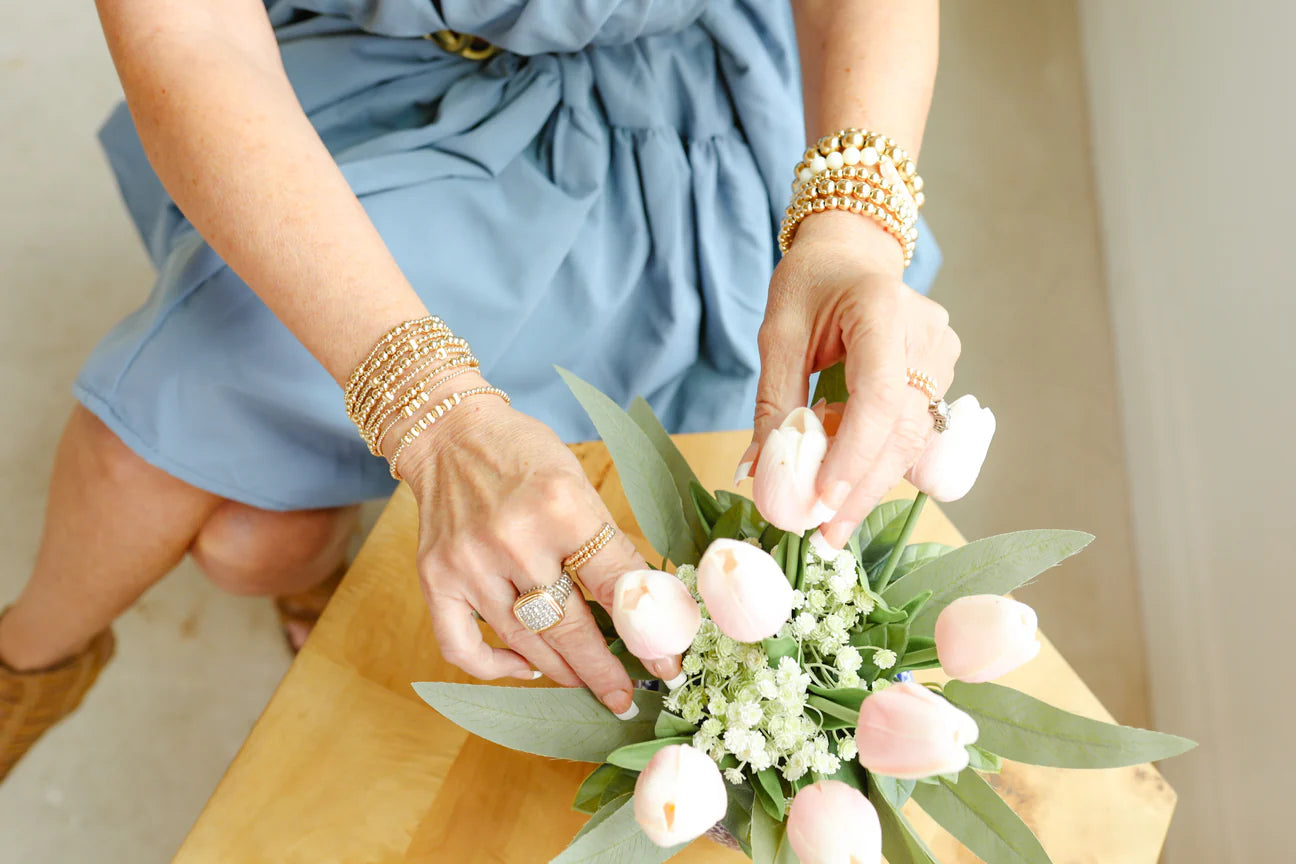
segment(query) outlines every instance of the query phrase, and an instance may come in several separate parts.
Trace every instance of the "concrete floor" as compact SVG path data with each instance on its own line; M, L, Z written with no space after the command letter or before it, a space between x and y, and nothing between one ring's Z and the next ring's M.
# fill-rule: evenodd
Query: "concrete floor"
M942 73L923 163L929 191L929 216L948 258L935 296L949 307L966 348L955 392L975 391L999 416L1000 435L976 493L950 509L969 537L1026 527L1081 527L1100 536L1081 558L1021 594L1038 608L1043 626L1122 721L1145 720L1144 673L1105 297L1098 251L1073 4L998 0L975 6L946 3ZM0 573L0 599L18 592L36 550L53 441L72 402L67 390L85 353L110 325L141 301L153 277L96 147L93 130L120 94L91 9L83 3L15 4L0 37L0 188L5 190L0 219L0 394ZM119 656L77 715L50 735L0 788L0 864L88 861L110 864L167 860L177 847L289 663L267 601L224 597L185 564L121 620Z

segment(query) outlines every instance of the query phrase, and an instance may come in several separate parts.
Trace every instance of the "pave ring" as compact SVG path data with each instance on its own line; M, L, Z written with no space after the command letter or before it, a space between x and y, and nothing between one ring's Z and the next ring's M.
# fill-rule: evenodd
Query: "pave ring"
M574 582L565 571L554 584L546 586L537 586L522 594L514 603L513 612L518 621L533 633L540 633L559 624L565 615L565 603L574 588Z

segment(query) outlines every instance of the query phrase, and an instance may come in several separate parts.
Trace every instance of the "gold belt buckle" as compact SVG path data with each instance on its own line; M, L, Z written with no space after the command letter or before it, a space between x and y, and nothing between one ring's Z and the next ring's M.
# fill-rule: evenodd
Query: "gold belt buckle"
M442 30L424 35L424 39L434 40L443 50L470 60L485 60L499 52L499 48L485 40L470 34L449 30Z

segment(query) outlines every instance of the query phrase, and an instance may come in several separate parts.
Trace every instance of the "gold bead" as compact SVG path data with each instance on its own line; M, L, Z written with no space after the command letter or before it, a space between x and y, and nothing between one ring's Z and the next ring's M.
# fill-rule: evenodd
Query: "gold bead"
M832 152L838 151L842 148L841 139L837 136L831 136L828 140L829 151ZM828 155L826 152L824 155Z
M828 137L823 137L818 143L817 147L819 154L826 157L834 148L831 147L829 143L831 139Z
M918 191L913 196L916 207L922 207L925 202L925 195L922 191Z
M915 174L912 179L911 186L915 193L921 192L924 187L924 182L921 176Z
M863 134L857 130L851 130L849 136L849 146L860 148L864 146L865 139Z

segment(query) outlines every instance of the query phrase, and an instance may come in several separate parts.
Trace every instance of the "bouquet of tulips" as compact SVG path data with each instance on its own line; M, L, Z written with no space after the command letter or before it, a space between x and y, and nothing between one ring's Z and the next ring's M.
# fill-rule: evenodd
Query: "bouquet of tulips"
M464 728L501 745L550 757L599 763L577 791L574 806L592 817L553 863L658 864L704 834L744 851L759 864L899 864L928 864L936 860L900 810L909 798L984 861L1046 864L1050 859L1031 831L982 777L1000 769L1001 759L1068 768L1113 768L1174 756L1194 746L1183 738L1101 722L1066 712L991 681L1032 659L1039 651L1034 610L1003 595L1088 545L1092 535L1064 530L1023 531L974 541L960 548L909 541L925 499L953 500L971 489L994 433L994 415L968 395L950 405L948 424L907 476L920 491L914 500L884 502L869 515L842 551L831 548L815 533L814 476L831 444L846 396L840 367L821 374L814 408L796 409L764 443L755 470L755 502L728 491L706 492L643 399L625 411L583 380L562 373L609 448L640 527L664 560L662 569L625 573L616 583L611 614L590 603L610 646L637 683L637 716L623 723L585 691L420 682L414 687L429 704ZM671 681L657 681L640 662L682 654L682 673ZM913 673L940 667L951 680L945 686L916 682Z

